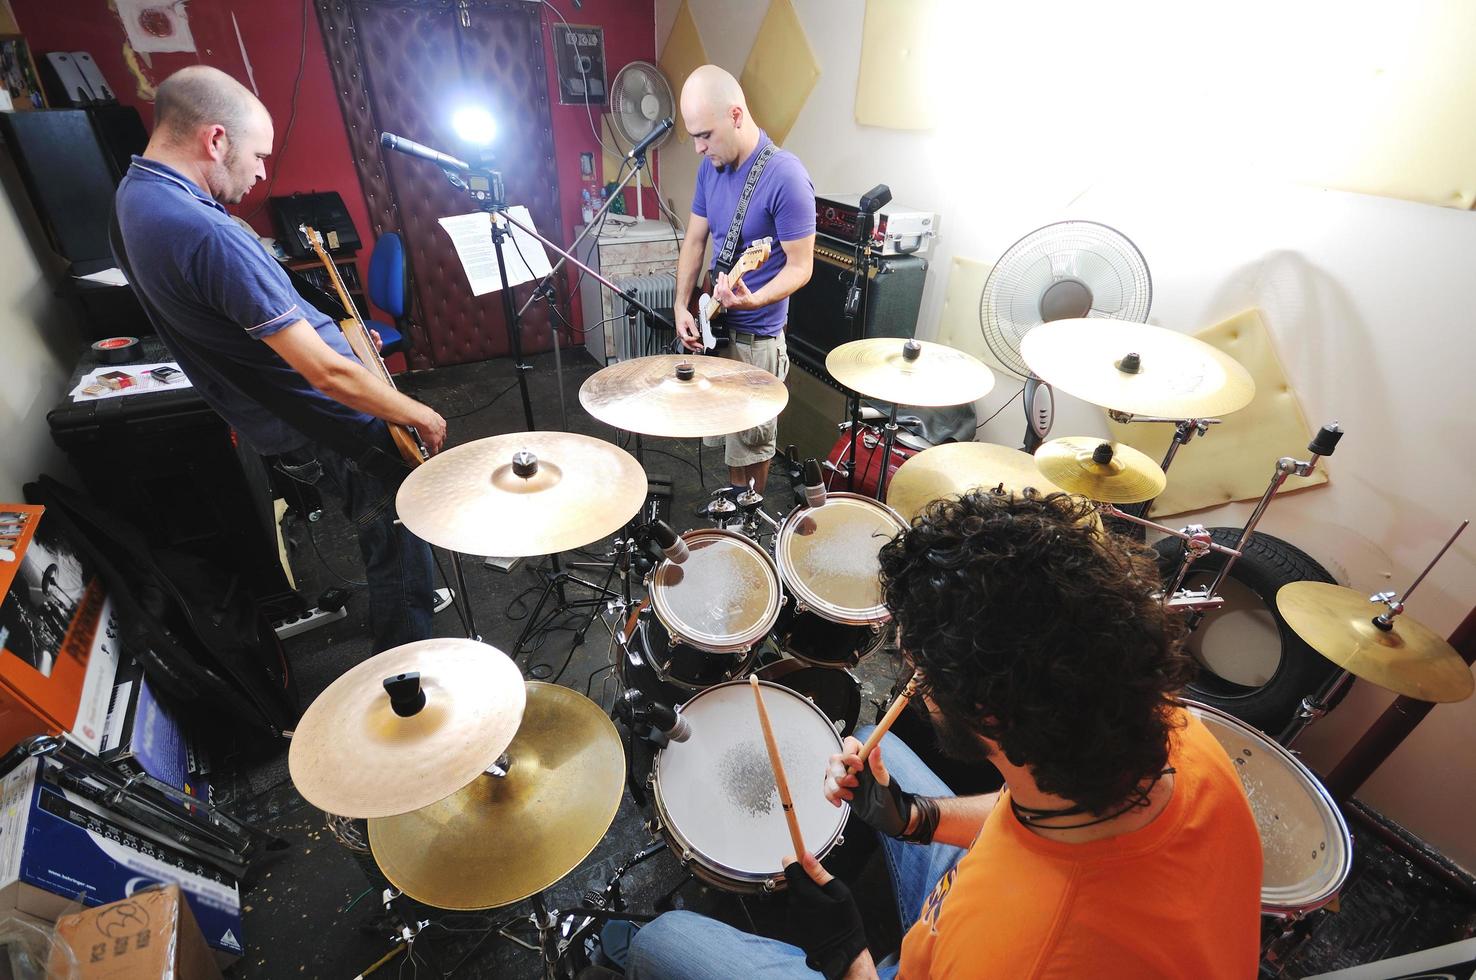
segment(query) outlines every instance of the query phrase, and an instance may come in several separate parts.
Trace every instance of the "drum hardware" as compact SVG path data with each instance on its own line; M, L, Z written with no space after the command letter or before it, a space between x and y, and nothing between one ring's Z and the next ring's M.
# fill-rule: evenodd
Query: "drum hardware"
M1411 594L1469 524L1464 521L1401 597L1395 592L1380 592L1366 598L1353 590L1325 583L1297 582L1283 586L1277 596L1277 607L1290 626L1322 656L1343 668L1316 694L1303 699L1299 712L1280 737L1281 744L1290 745L1308 725L1324 715L1356 676L1402 696L1439 703L1461 702L1476 690L1476 680L1461 655L1444 639L1416 621L1401 617Z

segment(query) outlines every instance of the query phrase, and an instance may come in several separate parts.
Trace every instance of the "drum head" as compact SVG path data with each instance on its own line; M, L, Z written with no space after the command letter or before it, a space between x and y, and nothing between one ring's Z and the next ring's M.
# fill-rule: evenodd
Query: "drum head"
M782 858L793 850L749 683L735 680L701 692L681 709L693 730L688 741L669 744L656 758L655 797L667 830L679 841L678 857L694 860L738 883L759 882L782 875ZM839 752L842 744L828 719L808 700L771 682L761 682L765 704L779 749L805 846L822 857L842 834L849 807L833 807L824 797L823 778L830 756Z
M798 508L785 519L776 538L776 556L784 581L798 601L825 619L850 625L863 625L883 621L888 617L881 591L879 550L907 526L896 512L878 501L853 493L828 493L824 504L817 508Z
M1265 735L1228 714L1211 707L1185 701L1186 707L1205 724L1229 755L1241 779L1258 826L1263 852L1262 910L1282 914L1312 911L1334 898L1348 876L1351 860L1351 838L1343 818L1325 789L1301 762Z
M648 584L650 599L660 621L674 637L700 649L717 652L746 650L773 629L780 610L779 574L765 550L744 535L720 529L690 530L682 536L691 554L682 565L666 560L657 565Z

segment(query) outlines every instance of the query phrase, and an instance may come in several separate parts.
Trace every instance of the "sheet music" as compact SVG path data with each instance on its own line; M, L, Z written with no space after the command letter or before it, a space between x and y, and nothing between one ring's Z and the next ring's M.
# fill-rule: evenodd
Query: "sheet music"
M438 221L449 235L466 274L474 296L480 296L501 289L501 283L490 228L491 215L483 211L442 218ZM540 278L551 272L551 265L541 242L520 228L510 225L511 237L504 241L503 254L509 285L514 286ZM525 205L508 208L509 216L530 227L535 227L531 215Z

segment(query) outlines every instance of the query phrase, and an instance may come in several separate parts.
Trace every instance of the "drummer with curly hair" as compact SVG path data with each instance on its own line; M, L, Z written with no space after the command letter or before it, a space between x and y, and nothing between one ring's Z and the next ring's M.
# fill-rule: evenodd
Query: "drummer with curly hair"
M880 554L886 597L940 744L948 754L968 764L998 769L1006 784L999 793L959 798L899 739L889 733L862 765L857 740L849 738L823 778L832 803L845 800L881 837L904 930L900 954L874 962L854 898L807 853L786 863L792 944L748 934L690 912L668 912L633 936L626 975L639 978L751 975L794 977L1253 977L1257 970L1262 859L1257 827L1234 767L1212 734L1174 700L1192 672L1179 618L1154 598L1160 580L1150 552L1082 521L1091 505L1063 494L1014 496L978 490L958 500L935 501Z

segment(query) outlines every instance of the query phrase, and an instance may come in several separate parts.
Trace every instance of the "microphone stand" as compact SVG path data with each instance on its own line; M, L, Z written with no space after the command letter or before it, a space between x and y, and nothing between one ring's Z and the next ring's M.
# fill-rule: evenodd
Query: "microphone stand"
M843 313L851 323L851 341L862 339L865 328L865 314L869 289L873 212L863 210L858 215L856 240L853 261L853 281L848 291ZM847 409L850 421L849 430L849 446L847 452L847 491L855 492L856 487L856 453L857 435L860 424L861 400L859 394L847 389ZM883 471L888 461L884 456L882 463Z

